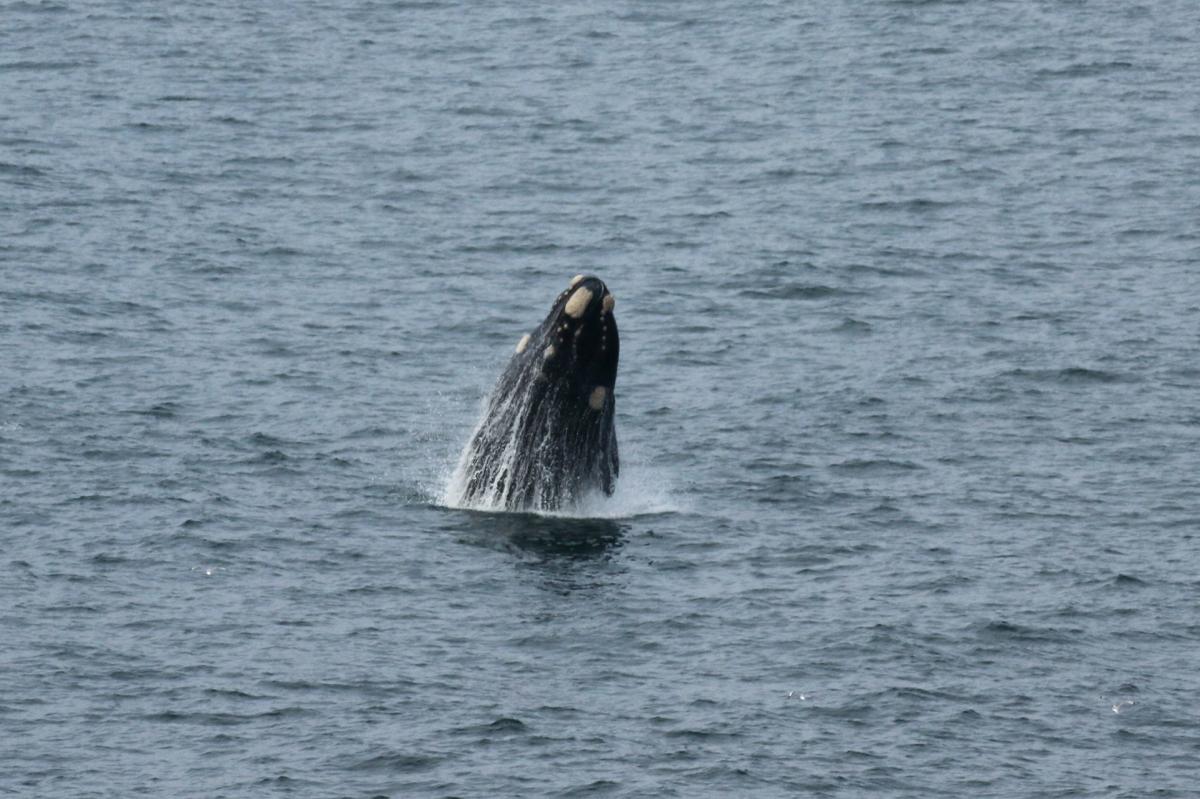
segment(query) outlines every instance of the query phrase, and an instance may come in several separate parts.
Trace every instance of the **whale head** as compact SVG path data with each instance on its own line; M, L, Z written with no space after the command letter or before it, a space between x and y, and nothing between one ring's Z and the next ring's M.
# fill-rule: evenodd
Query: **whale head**
M601 279L594 276L579 275L574 278L568 288L558 296L545 320L532 337L540 346L541 369L545 378L571 387L577 399L587 404L595 412L611 405L619 358L619 337L614 313L615 299Z

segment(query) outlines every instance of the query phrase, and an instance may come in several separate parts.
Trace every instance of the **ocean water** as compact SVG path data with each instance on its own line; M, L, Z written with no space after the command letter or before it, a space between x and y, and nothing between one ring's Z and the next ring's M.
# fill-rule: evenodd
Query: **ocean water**
M1192 2L642 2L43 2L0 3L0 795L26 797L742 797L1193 797L1200 782L1200 131L1200 15ZM623 357L616 393L623 471L616 495L561 516L462 511L442 504L450 471L511 348L578 272L597 273L616 295Z

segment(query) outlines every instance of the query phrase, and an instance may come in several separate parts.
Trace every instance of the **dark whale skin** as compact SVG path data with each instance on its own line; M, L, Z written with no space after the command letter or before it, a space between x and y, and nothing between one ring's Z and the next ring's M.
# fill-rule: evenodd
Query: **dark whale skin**
M469 507L524 511L555 511L572 506L593 491L612 495L619 470L614 391L619 357L619 335L613 311L615 300L603 282L594 276L577 276L556 300L548 315L528 336L522 338L489 397L485 414L460 458L456 504Z

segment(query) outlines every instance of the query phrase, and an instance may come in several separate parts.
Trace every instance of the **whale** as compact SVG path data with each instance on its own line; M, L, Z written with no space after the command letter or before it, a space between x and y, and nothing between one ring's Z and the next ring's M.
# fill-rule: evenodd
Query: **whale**
M591 494L612 495L620 469L615 421L615 387L619 357L619 336L614 314L615 298L602 280L592 275L576 275L556 298L548 314L537 327L521 336L486 402L482 417L460 456L452 484L451 503L461 507L515 511L559 511L576 505Z

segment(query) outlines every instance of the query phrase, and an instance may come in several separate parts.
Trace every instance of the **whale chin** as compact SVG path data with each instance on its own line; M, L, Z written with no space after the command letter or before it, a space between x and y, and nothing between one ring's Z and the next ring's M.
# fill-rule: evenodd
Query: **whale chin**
M569 508L591 492L613 493L619 469L615 423L615 385L619 355L619 338L614 313L615 299L599 277L580 275L558 296L545 319L534 330L519 339L514 352L487 401L486 412L462 453L453 483L451 504L484 509L551 511Z

